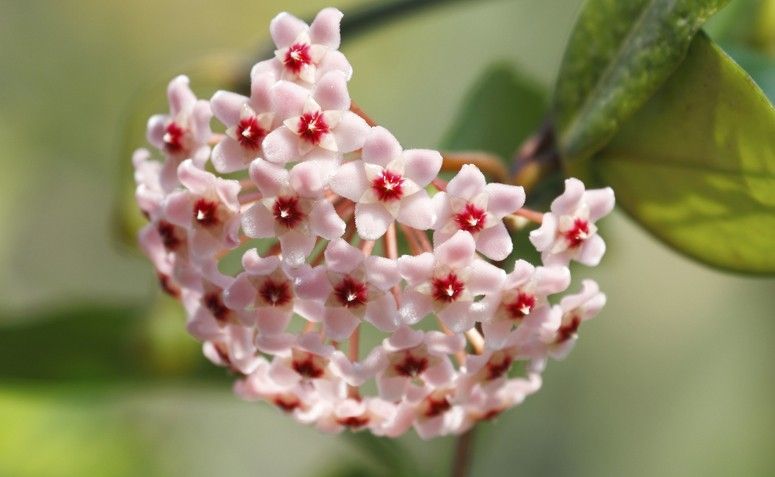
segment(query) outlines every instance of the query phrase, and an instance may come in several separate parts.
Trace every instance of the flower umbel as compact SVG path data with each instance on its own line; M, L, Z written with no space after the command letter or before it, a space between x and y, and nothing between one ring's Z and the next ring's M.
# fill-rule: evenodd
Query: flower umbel
M328 432L363 430L395 438L413 427L422 438L464 433L479 421L491 419L538 391L548 358L564 359L577 340L583 323L598 314L606 301L595 281L583 280L580 293L558 297L571 286L570 261L596 266L606 250L595 224L614 207L611 189L587 190L578 179L567 179L564 192L544 215L523 208L526 196L521 186L489 182L476 163L463 165L448 183L438 177L449 165L439 152L428 149L404 149L392 133L369 119L352 104L347 85L353 70L339 49L341 12L330 8L322 10L310 25L284 12L269 25L276 48L275 56L252 67L250 96L218 90L209 101L195 99L185 75L173 79L168 87L169 113L150 118L147 139L158 150L159 162L142 148L134 156L137 203L150 222L140 231L140 246L153 264L163 290L181 301L188 315L187 331L202 343L205 357L237 375L235 392L244 399L267 401L298 421ZM541 225L529 237L543 258L539 267L518 259L509 274L495 264L513 254L513 240L506 226L512 216L530 217ZM374 349L361 349L361 333L380 336ZM223 126L226 134L213 134L209 126L213 115Z

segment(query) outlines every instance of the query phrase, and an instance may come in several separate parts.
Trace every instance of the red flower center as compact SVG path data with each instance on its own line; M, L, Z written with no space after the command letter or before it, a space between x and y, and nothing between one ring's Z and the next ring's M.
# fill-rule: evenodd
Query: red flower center
M295 395L291 394L276 395L273 400L274 404L278 406L282 410L285 412L290 412L301 406L301 402Z
M501 355L496 354L489 360L486 366L486 380L494 380L504 375L510 369L512 362L512 357L502 352Z
M203 298L203 304L210 312L220 324L225 323L228 319L231 311L225 306L218 292L212 292L206 294Z
M451 272L445 276L432 279L432 295L435 300L438 301L449 303L456 301L460 296L464 290L464 283L459 279L455 273Z
M184 141L186 129L174 122L170 122L166 127L163 137L164 147L167 152L174 153L182 152L184 148Z
M182 239L177 232L176 227L168 222L164 221L160 221L157 225L157 231L166 250L173 251L177 249L182 243Z
M355 279L348 275L343 278L334 288L334 294L339 303L346 308L354 308L364 305L368 300L368 287L363 283Z
M336 421L340 425L354 429L357 429L363 427L369 423L369 416L350 416L345 418L337 418Z
M247 149L254 150L258 149L261 145L262 141L268 132L260 126L256 117L254 115L246 118L241 119L236 128L236 133L237 139L241 146Z
M259 290L259 294L264 302L272 306L282 306L288 304L292 298L292 294L288 283L284 281L279 282L275 282L269 279L267 279Z
M459 212L453 217L459 229L472 233L480 232L484 228L486 220L486 212L473 204L467 203L462 211Z
M404 179L401 175L388 170L384 170L381 175L372 180L372 187L378 199L383 202L387 202L401 199L403 195L403 186Z
M425 371L428 367L429 363L427 357L416 357L409 353L408 352L402 361L394 365L394 369L398 375L409 377L414 377Z
M425 403L425 409L423 413L425 417L431 418L440 415L450 409L451 405L447 397L447 396L436 397L431 395L426 398Z
M193 217L196 223L205 227L211 227L216 225L220 222L218 216L218 203L214 201L203 198L200 198L195 202L193 212Z
M292 362L292 367L297 373L305 378L311 379L320 378L324 373L324 369L316 363L312 355L308 355L302 359L297 359Z
M300 210L298 197L294 196L280 196L276 198L272 211L275 221L281 225L289 229L293 229L305 218L305 214Z
M576 218L571 229L563 233L563 235L567 241L571 249L577 247L589 237L589 225L587 221L580 218Z
M520 291L513 302L506 304L506 309L510 316L514 320L519 320L530 313L535 306L536 302L536 298L534 295Z
M157 276L161 289L166 293L172 297L175 298L179 297L180 291L178 287L174 283L172 279L169 275L161 273L157 273Z
M324 119L321 111L317 111L315 112L304 113L300 118L297 132L302 139L314 145L318 145L321 141L323 135L330 132L330 128Z
M576 334L581 323L581 320L579 316L574 314L558 329L556 343L561 343L571 338Z
M310 44L303 44L297 43L290 46L286 52L283 61L284 66L293 73L297 75L299 74L303 66L307 65L312 63L312 58L310 52Z

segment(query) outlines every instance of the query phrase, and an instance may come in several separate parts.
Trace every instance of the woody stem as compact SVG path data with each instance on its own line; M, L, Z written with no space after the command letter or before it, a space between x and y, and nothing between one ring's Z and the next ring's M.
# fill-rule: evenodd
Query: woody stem
M455 447L451 472L451 477L466 477L469 473L473 455L473 443L475 431L475 427L473 427L463 434L457 437Z

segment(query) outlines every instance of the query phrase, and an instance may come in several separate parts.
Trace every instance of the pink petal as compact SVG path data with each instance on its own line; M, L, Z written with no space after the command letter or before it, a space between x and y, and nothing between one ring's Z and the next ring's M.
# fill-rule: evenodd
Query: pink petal
M576 260L581 263L588 266L597 266L600 262L606 250L606 246L604 241L600 236L596 234L585 240L583 245L582 245Z
M310 26L310 37L313 44L321 44L335 50L339 48L340 42L340 23L344 13L334 8L325 8L319 12L313 21Z
M557 224L556 217L551 213L545 213L540 227L530 232L529 237L530 242L535 246L538 251L542 252L550 248L554 242L557 229Z
M324 320L326 334L330 339L337 340L342 340L348 338L359 324L359 320L351 313L344 308L327 308Z
M166 123L169 119L169 117L165 115L153 115L148 119L146 137L149 143L161 150L163 150L165 146L163 139L165 132Z
M382 257L372 255L365 258L365 267L368 281L381 290L385 291L399 283L401 279L396 262L397 261Z
M278 81L271 89L271 94L272 110L275 114L277 121L282 122L293 117L300 116L304 110L304 107L311 93L305 88L289 81Z
M576 178L570 178L565 180L565 191L551 203L551 208L552 212L557 215L564 215L574 213L585 192L584 184Z
M223 250L227 245L207 231L199 229L193 229L189 236L189 243L191 250L192 257L199 259L207 258Z
M302 264L313 250L315 243L315 237L292 230L283 234L279 239L281 246L283 261L291 266L298 266Z
M369 204L357 203L355 210L355 219L357 231L362 238L368 240L375 240L381 237L386 231L388 227L393 221L393 216L379 203Z
M403 278L407 280L408 284L411 286L421 283L429 279L432 275L435 259L433 254L427 252L416 256L404 255L398 258L397 264L399 272Z
M300 160L299 145L299 138L286 127L280 127L267 135L262 143L265 159L278 164L284 164L290 162L294 162Z
M266 112L272 110L271 95L271 89L276 82L276 75L271 72L264 72L251 77L251 87L250 106L257 112Z
M424 333L419 330L415 330L408 326L401 326L389 337L383 340L383 346L388 352L393 352L416 347L422 343L424 338Z
M401 203L397 220L402 223L416 229L423 230L430 229L436 220L432 201L425 190L421 189L416 193L404 198Z
M487 210L498 218L501 218L514 212L524 205L525 197L524 189L520 186L515 186L496 183L490 183L485 186L485 191L489 197L487 206Z
M318 67L317 72L318 75L322 75L329 71L340 71L344 73L348 81L352 78L352 67L346 57L339 51L333 50L329 50L324 57Z
M178 166L178 178L183 185L196 195L205 195L212 186L215 181L215 176L203 170L196 167L190 159L187 159Z
M322 76L316 84L313 96L323 110L349 110L351 101L347 87L347 78L343 72L334 70L329 72Z
M168 85L167 92L171 115L174 117L183 112L188 112L193 108L196 98L189 86L189 81L188 77L184 75L180 75L173 79Z
M259 256L257 249L253 248L246 251L243 255L241 262L245 271L252 275L264 276L272 273L280 264L280 259L276 256L271 256L263 257Z
M392 376L390 377L382 375L376 379L379 396L383 399L390 401L398 401L402 399L406 393L406 390L411 380L403 376Z
M536 292L543 294L551 294L558 293L567 289L570 284L571 278L569 268L564 267L540 267L535 271Z
M200 100L195 102L191 115L190 123L192 135L193 135L197 143L206 144L210 139L212 132L210 128L210 123L212 116L212 114L209 102L204 100Z
M169 222L182 227L190 227L193 215L193 206L194 200L190 193L182 191L178 191L170 194L166 199L164 203L164 216Z
M366 135L370 129L368 125L362 118L351 112L344 112L338 125L333 131L339 153L347 153L359 149L363 146Z
M312 232L328 240L332 240L336 238L341 237L345 230L346 225L336 212L332 204L326 200L320 200L315 203L310 213L310 224Z
M402 147L394 136L386 129L380 126L376 126L371 128L367 135L363 144L362 159L367 162L380 165L384 168L393 160L401 156L402 152Z
M293 314L285 310L266 307L258 310L257 315L256 325L260 333L267 335L277 335L284 332Z
M459 197L468 200L473 198L485 189L486 183L485 177L477 167L470 164L465 164L461 169L456 176L451 179L447 186L447 193L451 196Z
M469 291L474 294L492 294L499 291L506 277L505 271L483 260L474 260L471 264L469 269L470 273L469 278L466 284Z
M614 206L615 202L614 191L609 187L602 189L595 189L586 191L585 199L589 207L589 217L591 221L596 221L610 213Z
M346 241L342 239L335 239L329 243L324 252L326 264L329 269L339 273L349 273L361 264L364 258L363 253L359 249L352 246Z
M244 150L237 140L227 136L216 145L212 152L211 160L216 171L223 173L230 173L247 168L251 158L247 157Z
M281 49L290 46L302 32L308 29L307 24L296 17L285 12L282 12L273 18L270 24L270 33L277 48Z
M475 243L473 238L468 232L462 231L458 231L448 240L437 247L434 253L437 263L447 265L451 267L456 268L468 265L474 256L475 252Z
M290 182L289 177L289 173L285 168L258 158L250 163L249 174L251 179L264 197L275 197L280 194L282 190L288 187Z
M219 90L213 96L210 101L212 112L218 120L228 127L231 127L239 123L242 106L248 102L248 97L231 92Z
M482 230L478 235L476 239L476 250L492 260L498 261L503 260L509 256L513 249L513 243L510 235L504 224L499 221L495 226Z
M300 278L297 287L298 296L304 299L315 300L321 301L326 299L331 292L332 288L327 276L325 267L321 266L313 269Z
M420 186L423 187L430 183L438 174L442 164L442 156L438 151L422 149L412 149L404 151L403 156L406 162L405 171L405 176Z
M473 327L474 323L469 318L469 309L471 305L471 302L465 301L458 301L449 304L437 313L440 320L452 331L456 333L461 333Z
M395 301L392 294L386 293L379 298L368 303L364 318L375 326L379 330L385 332L394 332L398 326L398 316Z
M354 160L343 164L339 167L335 175L330 182L331 189L336 193L355 202L359 202L364 192L369 188L369 183L361 160Z
M482 323L485 339L485 343L488 349L496 350L504 347L510 335L512 327L512 322L507 320L496 320L498 321L484 322Z
M399 315L402 322L409 325L417 323L424 319L432 310L433 304L431 298L426 295L420 293L413 289L409 289L404 291L401 297L401 304L399 310Z
M243 230L248 237L255 238L266 238L275 236L274 223L274 218L269 210L262 203L257 203L244 212L241 219L241 223Z
M296 165L291 169L290 176L290 182L292 187L300 196L312 198L321 196L325 187L336 170L337 164L335 160L326 159L314 160L307 160Z
M431 367L423 373L423 380L429 385L435 387L443 387L451 384L455 377L455 371L452 365L446 357L443 357L437 365Z
M447 193L442 191L433 195L431 199L433 208L436 215L436 221L432 228L438 232L451 220L452 212ZM445 241L450 237L443 237L445 238L437 243ZM436 243L436 238L434 233L434 243Z

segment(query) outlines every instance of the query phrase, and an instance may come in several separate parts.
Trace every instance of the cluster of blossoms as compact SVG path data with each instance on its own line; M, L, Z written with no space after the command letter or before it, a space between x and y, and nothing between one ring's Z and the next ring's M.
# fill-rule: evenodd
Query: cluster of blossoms
M353 112L347 86L353 70L338 49L341 12L325 8L310 25L284 12L271 21L270 31L277 48L275 57L252 68L250 97L220 90L209 101L196 99L183 75L168 84L170 114L153 116L148 122L148 140L165 158L159 162L144 148L134 155L137 203L150 221L140 232L140 244L154 265L164 291L180 300L188 313L187 330L203 343L205 357L239 375L234 389L244 399L269 401L302 422L324 430L367 429L377 435L398 436L413 427L422 438L464 432L478 421L494 417L538 390L547 358L562 358L574 344L580 323L598 314L606 299L592 280L584 280L578 293L550 299L570 287L569 261L598 264L606 248L593 223L611 211L615 200L610 189L586 190L579 180L567 179L565 192L552 203L551 212L536 215L541 224L529 237L542 256L541 267L518 259L510 274L493 264L511 255L513 244L503 219L523 213L524 191L520 186L490 183L475 165L465 165L447 182L438 177L444 160L436 150L404 149L390 132ZM382 338L372 350L360 350L361 329ZM217 135L209 129L213 114L225 132Z

